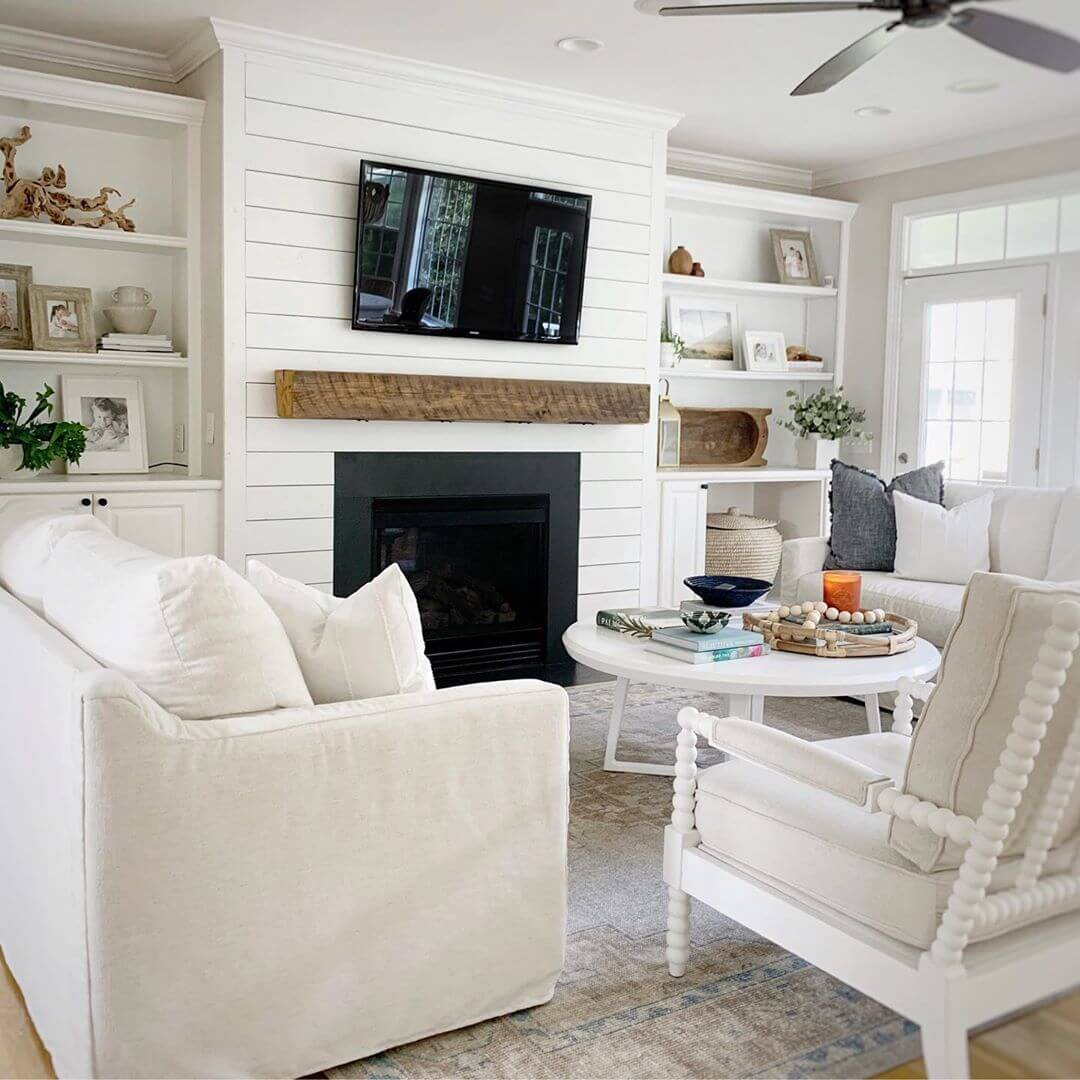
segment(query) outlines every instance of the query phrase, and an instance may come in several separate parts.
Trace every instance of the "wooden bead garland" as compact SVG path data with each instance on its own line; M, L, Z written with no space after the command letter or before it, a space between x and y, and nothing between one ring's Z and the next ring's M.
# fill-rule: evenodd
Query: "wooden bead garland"
M772 648L835 658L864 655L887 655L907 651L914 647L917 625L914 621L895 615L889 615L882 609L866 609L855 612L838 611L821 601L790 605L782 605L773 611L759 615L744 614L744 628L762 633L766 645ZM876 640L870 636L853 635L835 628L818 630L822 620L859 625L872 625L888 621L901 632Z

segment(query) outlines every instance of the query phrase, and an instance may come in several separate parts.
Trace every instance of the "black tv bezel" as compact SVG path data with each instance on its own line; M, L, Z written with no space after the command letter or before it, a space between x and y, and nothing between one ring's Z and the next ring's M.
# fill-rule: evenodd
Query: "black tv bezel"
M584 302L584 287L593 199L591 194L543 186L496 179L480 175L453 173L402 162L392 162L361 159L357 186L358 198L354 252L354 279L352 305L350 319L353 330L415 335L434 338L451 337L479 340L494 340L553 346L577 346L581 340L581 321ZM365 168L402 169L445 178L494 184L503 187L587 200L581 265L582 286L575 318L573 339L535 338L508 332L504 333L457 328L429 328L396 324L376 325L357 321L357 297L361 290L362 272L361 264L362 236L364 227L362 190Z

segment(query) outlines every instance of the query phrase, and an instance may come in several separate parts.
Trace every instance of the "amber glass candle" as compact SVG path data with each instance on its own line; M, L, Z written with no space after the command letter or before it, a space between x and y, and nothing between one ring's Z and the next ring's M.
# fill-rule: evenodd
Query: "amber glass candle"
M834 607L842 611L853 612L860 609L861 599L861 573L853 571L826 571L823 575L823 600L830 607Z

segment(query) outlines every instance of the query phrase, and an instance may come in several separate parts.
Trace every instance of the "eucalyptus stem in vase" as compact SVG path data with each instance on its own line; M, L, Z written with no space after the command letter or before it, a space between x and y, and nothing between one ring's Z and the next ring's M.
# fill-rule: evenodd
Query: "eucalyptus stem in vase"
M790 418L783 420L780 425L798 436L797 446L798 464L805 468L826 469L839 452L840 439L868 441L873 437L859 427L866 419L865 410L858 409L846 398L840 386L834 391L822 387L813 394L803 396L794 390L788 390L786 396L793 399L789 404Z

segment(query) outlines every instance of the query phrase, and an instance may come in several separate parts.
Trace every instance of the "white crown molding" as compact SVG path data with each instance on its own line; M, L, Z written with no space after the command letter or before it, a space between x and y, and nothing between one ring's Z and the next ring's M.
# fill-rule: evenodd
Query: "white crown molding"
M431 90L464 94L490 101L494 95L504 102L563 113L570 111L591 119L668 131L683 118L680 113L466 70L449 66L384 54L336 43L211 18L209 22L218 46L229 47L401 80L414 87L423 86Z
M726 156L683 148L668 146L668 173L677 173L741 184L757 184L809 193L812 189L813 177L810 170Z
M207 19L192 36L182 42L168 54L168 62L174 81L180 81L197 69L221 48L211 20Z
M829 168L813 171L813 190L941 164L1080 135L1080 115L1075 113L1061 118L979 134L942 143Z
M668 174L665 186L668 207L678 203L705 206L737 207L770 213L799 215L804 217L849 222L859 207L856 203L754 185L738 184L717 180Z
M18 100L68 108L77 108L172 124L198 125L202 123L205 101L176 94L134 88L113 84L9 67L0 67L0 96Z
M27 59L68 65L140 78L172 83L176 81L168 58L163 54L117 46L6 25L0 25L0 54Z

